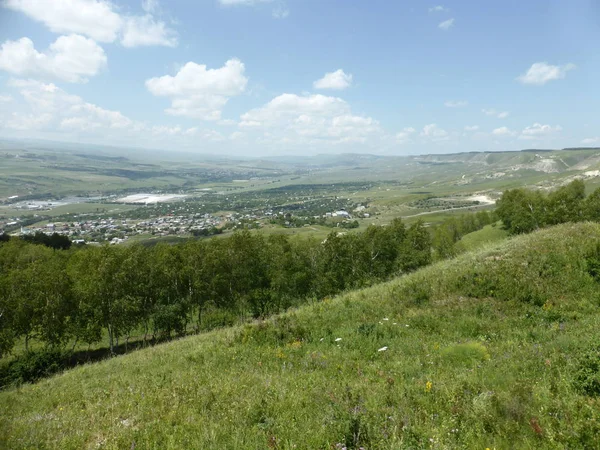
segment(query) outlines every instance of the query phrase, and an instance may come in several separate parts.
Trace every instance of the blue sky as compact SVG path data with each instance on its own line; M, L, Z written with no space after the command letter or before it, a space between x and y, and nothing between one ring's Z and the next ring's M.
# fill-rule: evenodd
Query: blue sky
M442 153L463 151L600 146L600 90L596 86L600 65L600 3L594 0L463 1L311 0L0 0L0 136L35 138L249 156L356 152L388 154Z

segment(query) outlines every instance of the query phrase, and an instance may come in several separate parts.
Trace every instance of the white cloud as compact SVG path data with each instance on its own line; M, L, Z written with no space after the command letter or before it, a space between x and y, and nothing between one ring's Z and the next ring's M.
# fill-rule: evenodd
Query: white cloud
M431 124L425 125L420 134L421 137L429 139L433 141L440 141L449 139L449 135L447 131L439 127L434 123Z
M363 144L370 140L380 137L383 132L378 122L370 117L353 115L350 107L343 99L318 94L314 95L299 95L286 93L276 97L262 107L254 109L242 115L239 127L249 132L260 132L267 133L265 137L271 143L284 142L288 145L326 143L332 144L353 143Z
M290 10L286 8L281 6L279 6L273 10L272 15L274 18L279 19L283 19L287 18L290 14Z
M554 133L562 131L562 128L559 124L554 127L550 125L543 125L539 123L535 123L531 126L527 126L522 132L520 138L523 139L535 139L550 135Z
M477 131L479 128L479 126L475 125L471 126L465 126L464 129L466 131L472 132L473 131Z
M468 101L460 100L458 101L447 101L443 104L447 107L452 108L457 108L464 107L468 106Z
M8 95L0 95L0 103L7 103L12 101L12 96Z
M513 136L516 134L507 127L505 126L503 127L497 128L492 131L492 135L500 137Z
M24 101L17 103L21 110L12 112L12 120L7 124L7 128L22 130L33 130L48 127L55 129L59 128L76 131L85 131L103 128L108 129L120 129L130 127L134 125L133 121L117 111L108 110L86 102L78 96L69 94L52 83L45 83L33 80L22 80L9 80L8 86L17 89ZM40 120L33 120L36 116Z
M563 79L566 77L567 72L576 68L574 64L570 63L562 66L550 65L545 62L539 62L533 64L526 73L518 77L517 80L524 84L543 85L549 81Z
M142 9L147 13L151 14L156 13L160 11L160 6L158 0L142 0Z
M412 127L406 127L401 131L396 134L396 141L399 143L405 143L410 141L412 136L416 133L416 130Z
M593 137L591 138L586 138L582 140L581 139L581 144L587 145L591 145L600 143L600 137Z
M341 69L339 69L334 72L326 73L324 77L314 82L313 85L315 89L325 89L342 90L347 88L351 86L353 77L351 74L347 74Z
M100 0L5 0L4 6L24 13L33 19L43 23L54 33L72 33L83 34L90 37L99 42L114 42L122 25L122 17L115 12L111 3Z
M445 31L449 30L450 28L454 26L454 22L455 20L456 19L452 18L442 22L437 27Z
M104 0L5 0L3 5L8 8L22 12L34 20L44 23L53 33L72 33L85 35L99 42L109 43L118 40L126 47L154 45L160 45L173 47L177 45L177 40L174 31L168 28L165 23L155 18L153 14L158 13L160 8L157 0L142 0L142 7L146 13L142 16L126 15L119 14L117 7L111 2Z
M436 5L438 6L431 7L429 8L429 12L431 13L444 12L448 12L449 10L449 9L441 5Z
M176 47L178 44L178 40L173 31L166 27L165 23L161 21L156 21L152 15L148 14L143 16L134 16L126 19L123 29L121 42L123 46L128 48L142 46L161 46Z
M107 59L103 49L91 39L78 35L60 36L49 48L45 53L38 52L30 39L25 37L15 41L5 41L0 48L0 68L13 74L21 76L32 76L44 78L55 78L70 82L86 82L88 77L96 75L106 64Z
M14 89L22 97L22 101L14 102L14 109L3 116L3 110L0 109L0 129L4 132L17 132L24 136L57 137L79 141L123 143L130 145L156 146L160 142L190 147L204 143L221 141L225 139L219 132L207 129L201 130L196 127L187 128L177 125L170 126L150 125L131 119L118 111L107 109L85 101L79 96L69 94L52 83L45 83L33 80L10 79L7 86Z
M216 69L207 69L206 65L200 65L190 61L180 69L175 76L167 75L146 80L146 87L153 95L170 97L172 101L171 107L166 110L167 114L210 120L220 120L221 112L229 98L241 94L245 89L248 81L244 74L245 70L244 64L237 59L230 59L223 67Z
M506 118L509 116L509 112L507 111L500 112L494 109L482 109L482 111L485 115L492 116L502 119Z

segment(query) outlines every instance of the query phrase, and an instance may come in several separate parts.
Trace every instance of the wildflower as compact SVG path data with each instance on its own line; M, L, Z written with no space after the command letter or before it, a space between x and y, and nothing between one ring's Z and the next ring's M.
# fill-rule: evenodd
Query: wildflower
M432 383L431 381L427 381L426 383L425 390L426 392L430 392L432 388Z
M323 338L321 338L320 341L321 342L325 339Z
M378 352L382 352L387 350L389 348L386 346L383 347L377 350Z
M335 342L338 342L342 340L342 339L343 338L339 337L335 339Z
M386 317L386 318L381 319L384 321L389 321L389 318Z

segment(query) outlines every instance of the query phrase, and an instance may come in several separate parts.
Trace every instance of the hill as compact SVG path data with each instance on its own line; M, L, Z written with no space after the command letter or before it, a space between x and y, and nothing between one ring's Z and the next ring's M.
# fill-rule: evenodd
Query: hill
M0 441L8 448L220 448L330 449L337 448L600 448L597 439L600 429L600 354L598 350L600 255L600 224L563 225L506 241L371 288L351 292L268 320L187 338L95 364L83 366L38 383L0 393Z

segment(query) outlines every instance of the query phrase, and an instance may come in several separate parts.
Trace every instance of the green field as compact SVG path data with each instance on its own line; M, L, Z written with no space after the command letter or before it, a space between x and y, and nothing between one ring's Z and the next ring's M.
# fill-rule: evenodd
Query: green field
M0 440L6 448L129 448L310 449L352 448L379 449L402 448L600 448L599 367L597 332L600 322L597 272L591 269L599 264L600 225L585 223L563 225L506 241L371 288L353 292L283 314L272 319L195 336L65 372L61 375L0 393Z

